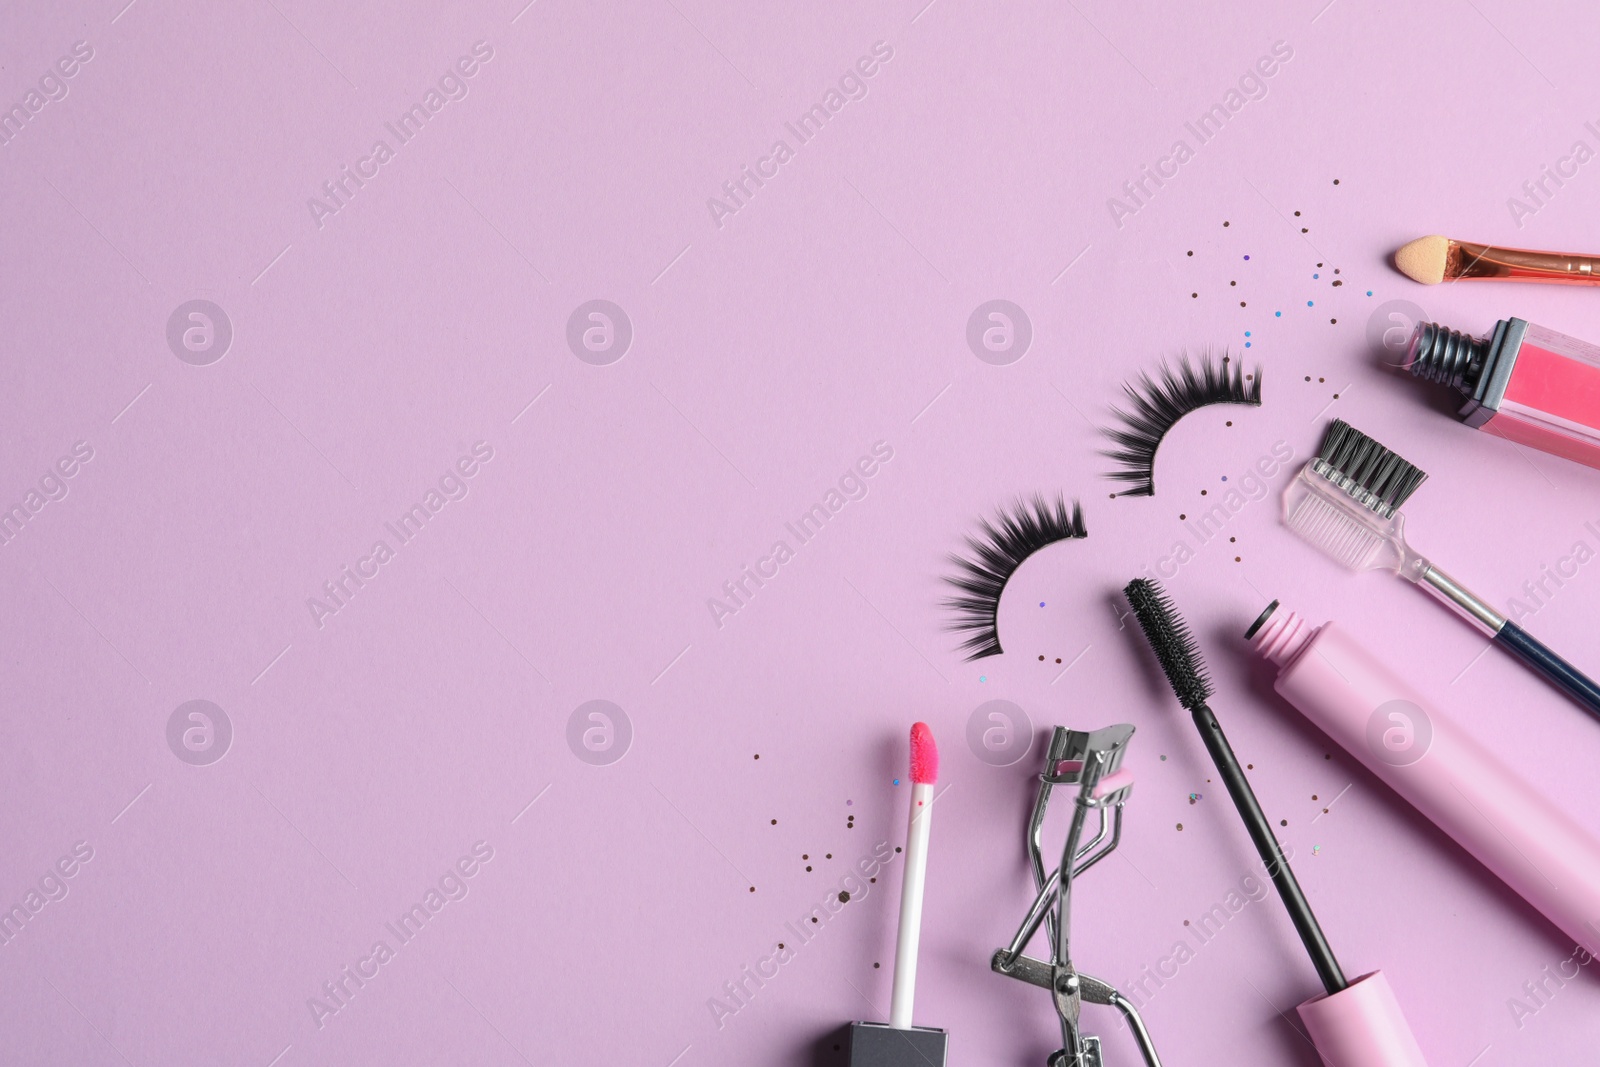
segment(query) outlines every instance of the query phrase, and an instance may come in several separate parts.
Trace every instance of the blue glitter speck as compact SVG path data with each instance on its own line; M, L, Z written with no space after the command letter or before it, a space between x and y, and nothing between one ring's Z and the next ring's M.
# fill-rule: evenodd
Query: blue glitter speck
M899 779L894 779L892 784L897 787L900 783Z
M1275 317L1281 317L1282 313L1281 311L1276 311L1275 313Z
M1039 606L1042 608L1046 606L1045 602L1040 602Z
M979 676L979 683L985 683L987 679L986 680L986 676Z
M1366 294L1370 298L1373 294L1373 292L1369 290Z
M1244 331L1244 336L1248 337L1252 336L1251 331Z
M1246 261L1249 261L1251 257L1248 255L1244 255L1243 259Z
M1252 342L1247 341L1246 343L1245 341L1244 347L1249 348L1252 346Z
M1314 306L1314 301L1308 300L1307 302L1307 306L1310 307Z

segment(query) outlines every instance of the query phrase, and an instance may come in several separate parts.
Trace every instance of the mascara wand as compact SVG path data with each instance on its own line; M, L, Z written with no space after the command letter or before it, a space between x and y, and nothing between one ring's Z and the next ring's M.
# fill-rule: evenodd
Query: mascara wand
M1230 795L1327 992L1334 995L1349 986L1223 730L1207 703L1213 691L1189 630L1158 584L1145 579L1134 579L1123 591L1180 704L1191 711L1196 727Z
M1147 640L1180 704L1187 708L1326 991L1300 1005L1298 1011L1327 1067L1425 1067L1423 1056L1381 971L1347 980L1209 703L1213 690L1193 636L1159 584L1146 579L1134 579L1123 590Z

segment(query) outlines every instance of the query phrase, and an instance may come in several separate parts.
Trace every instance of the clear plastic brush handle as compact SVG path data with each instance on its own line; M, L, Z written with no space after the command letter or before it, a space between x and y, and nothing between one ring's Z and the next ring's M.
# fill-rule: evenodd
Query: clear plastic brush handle
M1403 514L1383 515L1373 511L1306 466L1284 493L1284 522L1293 532L1338 562L1354 570L1388 570L1423 588L1491 636L1498 636L1507 622L1494 608L1414 550L1405 542Z
M1353 570L1382 569L1392 571L1413 582L1421 581L1430 568L1429 561L1411 549L1404 538L1404 515L1383 516L1369 509L1305 466L1284 492L1284 522L1292 531L1336 561Z

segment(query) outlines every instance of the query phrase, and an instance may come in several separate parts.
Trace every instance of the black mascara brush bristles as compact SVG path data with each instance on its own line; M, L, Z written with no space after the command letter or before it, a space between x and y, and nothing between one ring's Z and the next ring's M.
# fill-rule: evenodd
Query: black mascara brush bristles
M1260 406L1262 370L1257 366L1247 380L1243 370L1225 354L1219 359L1202 356L1198 368L1184 355L1175 369L1163 362L1158 381L1143 373L1136 384L1123 384L1132 406L1131 410L1112 409L1125 425L1103 431L1120 447L1102 453L1120 466L1107 476L1131 485L1116 495L1154 495L1154 457L1164 437L1181 418L1199 408L1224 403Z
M1427 478L1426 473L1383 445L1337 418L1327 428L1318 457L1312 464L1312 470L1332 483L1363 506L1385 518L1390 518Z
M1031 501L1018 500L1010 509L1002 510L994 521L981 520L978 534L965 538L972 556L949 556L958 571L947 579L961 594L943 602L956 613L948 629L967 635L961 645L969 661L1003 653L997 627L999 602L1007 581L1023 561L1039 549L1061 540L1087 537L1081 506L1074 500L1069 511L1064 497L1058 495L1052 504L1041 495L1035 495Z
M1124 589L1124 593L1144 634L1180 704L1191 711L1204 707L1214 691L1192 634L1159 584L1143 578L1131 581Z

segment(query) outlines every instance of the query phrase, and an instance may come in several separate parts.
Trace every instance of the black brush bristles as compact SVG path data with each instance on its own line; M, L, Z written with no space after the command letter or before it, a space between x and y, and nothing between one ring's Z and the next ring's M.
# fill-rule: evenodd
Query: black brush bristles
M965 537L972 556L950 555L958 572L946 579L962 593L943 602L956 613L948 629L967 635L961 645L969 661L1003 653L996 624L1000 598L1007 582L1022 562L1039 549L1061 540L1087 537L1081 506L1074 500L1069 512L1064 496L1057 496L1052 506L1042 495L1035 495L1031 502L1019 500L1009 510L1002 510L995 521L981 520L979 534Z
M1186 624L1158 583L1142 578L1131 581L1124 589L1124 593L1149 644L1181 705L1192 711L1205 707L1213 690L1194 639Z
M1101 453L1121 466L1107 476L1132 485L1115 495L1154 495L1154 457L1164 437L1182 417L1202 407L1221 403L1260 406L1262 370L1258 365L1247 382L1243 370L1224 353L1220 359L1202 355L1197 368L1185 354L1175 369L1163 362L1158 380L1143 372L1138 382L1123 384L1132 406L1131 410L1112 409L1125 425L1103 431L1120 447Z
M1313 471L1329 481L1363 506L1385 518L1390 518L1427 478L1427 474L1378 442L1336 418L1327 428L1318 457L1312 464Z

